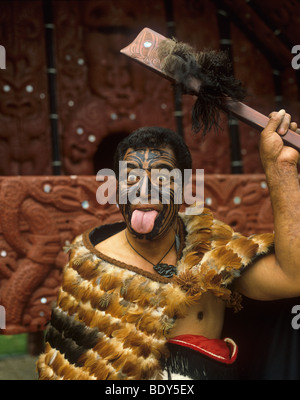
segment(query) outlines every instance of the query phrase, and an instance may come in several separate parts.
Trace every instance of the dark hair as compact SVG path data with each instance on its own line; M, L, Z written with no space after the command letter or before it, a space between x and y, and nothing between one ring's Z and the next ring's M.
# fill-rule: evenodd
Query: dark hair
M183 173L184 169L192 169L192 160L190 152L182 137L178 134L169 129L160 127L142 127L133 132L118 144L114 157L114 171L117 177L119 172L119 161L123 160L125 154L127 149L131 148L135 150L148 147L151 148L160 148L169 147L174 153L176 160L176 167Z

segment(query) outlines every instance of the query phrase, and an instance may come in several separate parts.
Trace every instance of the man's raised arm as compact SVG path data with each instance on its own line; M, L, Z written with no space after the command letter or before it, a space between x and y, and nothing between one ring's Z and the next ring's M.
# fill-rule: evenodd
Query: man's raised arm
M255 263L237 282L237 290L249 297L264 300L269 300L300 296L300 191L297 165L300 159L300 155L298 151L290 147L285 146L277 132L283 136L288 128L296 131L297 127L296 123L291 123L291 117L283 110L272 113L268 124L261 134L260 149L261 160L264 168L270 193L274 219L275 247L275 255L266 256Z

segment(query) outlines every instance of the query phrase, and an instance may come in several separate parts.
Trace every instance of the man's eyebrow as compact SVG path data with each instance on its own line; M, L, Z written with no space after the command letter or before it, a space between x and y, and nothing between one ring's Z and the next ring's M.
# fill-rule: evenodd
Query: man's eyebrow
M172 171L174 168L174 166L166 163L160 163L156 164L155 162L150 166L152 167L147 169L167 169L168 171Z
M126 161L126 165L127 169L135 169L139 168L137 164L136 164L129 162Z

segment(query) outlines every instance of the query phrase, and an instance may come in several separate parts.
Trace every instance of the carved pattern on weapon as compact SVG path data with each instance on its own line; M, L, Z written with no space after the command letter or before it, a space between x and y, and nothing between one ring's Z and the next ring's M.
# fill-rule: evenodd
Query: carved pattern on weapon
M152 30L148 28L144 28L130 45L121 50L121 54L122 53L132 58L136 61L138 61L156 70L161 73L160 61L157 52L158 45L164 40L166 40L165 37Z

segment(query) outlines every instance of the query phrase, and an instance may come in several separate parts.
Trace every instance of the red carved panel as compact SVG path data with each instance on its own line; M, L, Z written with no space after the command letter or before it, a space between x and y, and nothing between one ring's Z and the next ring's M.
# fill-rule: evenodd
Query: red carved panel
M1 27L0 43L6 48L7 68L0 71L0 175L26 175L50 173L51 149L49 122L47 80L45 72L45 54L44 27L42 13L42 3L35 1L24 2L18 1L1 3L0 23Z
M159 5L145 1L139 2L122 1L89 1L79 4L75 2L71 17L69 10L69 5L64 1L55 3L56 12L57 34L60 52L58 61L60 96L60 111L62 118L63 139L62 144L64 172L68 174L91 174L96 172L93 159L98 148L108 135L122 134L126 135L141 126L158 125L174 127L174 122L172 117L173 107L172 88L168 82L127 59L120 51L135 35L146 24L154 25L165 31L164 21L163 2Z
M94 177L85 178L79 177L14 177L9 178L0 178L1 189L0 212L1 227L0 246L0 304L6 308L7 328L4 333L16 333L41 330L49 316L50 304L56 297L57 289L60 283L61 271L67 259L63 247L73 240L76 235L92 226L98 225L104 222L113 222L120 219L120 215L116 206L99 206L96 199L96 191L98 184Z
M144 27L149 27L167 37L167 25L164 2L150 2L146 0L105 0L67 1L52 1L55 27L55 61L57 68L57 89L60 141L64 174L92 174L96 171L94 158L108 136L120 138L114 135L126 135L140 126L161 125L175 130L173 90L170 83L120 54L120 50L131 42ZM51 148L42 0L1 1L0 29L0 44L5 47L7 56L7 69L0 72L0 174L5 175L46 175L51 173ZM277 108L273 78L273 67L267 58L233 23L231 30L235 74L249 91L247 102L250 106L265 114ZM199 50L206 48L219 48L219 35L217 23L217 8L212 0L185 2L174 0L173 5L175 27L178 40L188 42ZM210 173L230 173L230 144L228 136L227 117L222 119L223 132L211 133L203 143L200 136L193 136L191 128L191 110L195 99L186 95L183 99L183 118L185 138L192 152L195 168L204 168ZM276 2L276 8L271 0L263 2L255 1L291 42L298 37L299 25L286 22L295 20L299 6L294 2ZM262 173L258 155L259 133L240 122L242 153L245 173ZM299 103L296 72L290 65L282 71L282 91L284 107L300 122ZM253 19L253 29L257 32L259 27ZM239 2L226 2L232 5Z
M116 205L99 205L96 199L96 193L100 183L92 176L80 176L39 177L10 177L0 178L0 304L5 307L7 320L5 334L12 334L42 330L50 315L51 303L55 300L62 273L62 269L68 259L63 250L76 236L91 227L105 223L116 222L122 218ZM213 210L216 217L232 225L236 230L248 235L255 232L267 232L272 230L272 213L264 175L205 175L205 191L204 195L205 205Z

